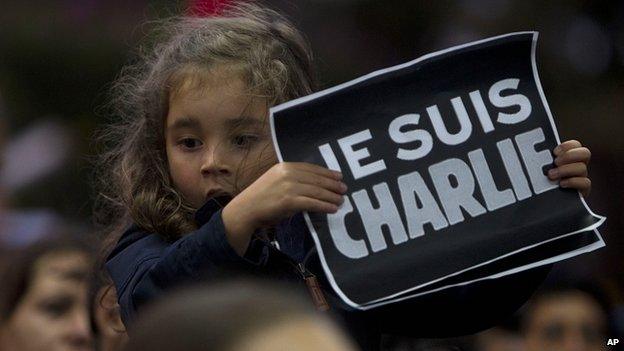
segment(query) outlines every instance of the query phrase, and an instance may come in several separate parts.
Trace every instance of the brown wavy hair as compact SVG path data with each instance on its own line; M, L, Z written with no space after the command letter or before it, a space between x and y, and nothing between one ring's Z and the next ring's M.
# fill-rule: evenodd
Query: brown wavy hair
M162 21L152 34L154 44L139 50L137 60L124 68L112 87L107 112L115 120L101 130L97 139L103 151L99 155L95 170L97 186L97 197L94 214L96 223L104 226L103 231L107 234L119 234L132 222L149 232L157 233L168 239L174 239L197 228L192 218L195 210L174 187L170 177L164 141L164 124L168 111L169 95L179 88L181 78L191 78L201 84L201 74L218 66L235 67L250 91L263 97L272 105L311 93L314 88L310 49L303 37L286 18L274 11L257 4L240 3L223 8L217 16L205 17L178 17Z

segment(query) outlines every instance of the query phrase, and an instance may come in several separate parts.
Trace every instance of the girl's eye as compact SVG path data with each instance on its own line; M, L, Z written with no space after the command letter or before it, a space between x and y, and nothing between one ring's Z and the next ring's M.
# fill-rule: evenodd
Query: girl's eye
M239 135L234 137L233 140L233 144L237 147L243 148L250 147L254 142L258 140L258 138L256 135L252 135L246 134L248 135Z
M40 310L44 313L53 318L59 317L67 313L71 308L73 304L73 300L68 297L63 297L61 298L57 298L42 302L39 306Z
M202 145L201 141L199 139L193 138L182 138L178 143L178 145L180 145L187 149L193 149L198 147Z

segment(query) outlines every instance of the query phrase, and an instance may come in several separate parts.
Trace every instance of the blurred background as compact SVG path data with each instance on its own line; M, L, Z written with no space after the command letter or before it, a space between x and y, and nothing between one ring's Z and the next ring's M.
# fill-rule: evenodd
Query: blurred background
M264 2L288 15L306 35L312 46L321 84L325 88L376 70L408 61L427 53L446 47L513 31L536 30L541 33L536 53L540 77L562 139L577 139L590 148L593 153L590 172L594 188L587 202L595 212L609 217L601 232L607 244L606 248L558 264L549 279L589 279L600 285L615 304L622 306L624 298L624 226L622 213L624 198L624 1L560 0L556 1L496 0L419 1L391 0L276 0ZM98 0L19 1L4 0L0 6L0 199L0 211L11 212L0 224L0 230L18 224L24 234L1 239L12 245L21 245L32 239L26 226L45 228L60 220L89 228L93 193L89 186L92 159L95 151L91 135L108 117L97 111L105 103L107 89L122 67L132 59L132 51L150 29L149 21L183 12L198 5L196 1ZM211 7L209 0L200 5Z

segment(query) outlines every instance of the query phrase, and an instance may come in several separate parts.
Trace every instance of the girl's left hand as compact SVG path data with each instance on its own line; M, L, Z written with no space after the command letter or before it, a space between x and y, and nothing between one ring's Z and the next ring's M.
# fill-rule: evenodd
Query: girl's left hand
M579 141L573 140L568 140L557 146L553 151L555 157L554 162L556 167L548 171L548 178L552 180L559 180L559 185L563 188L570 188L578 190L584 197L589 195L591 188L591 182L588 176L587 170L591 155L590 151L587 147L583 147Z

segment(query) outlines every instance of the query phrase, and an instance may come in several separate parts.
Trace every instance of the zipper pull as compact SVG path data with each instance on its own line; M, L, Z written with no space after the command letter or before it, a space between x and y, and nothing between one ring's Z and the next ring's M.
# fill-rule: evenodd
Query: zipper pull
M278 241L277 240L273 240L269 242L271 243L270 244L276 249L280 251L281 251L281 249Z
M302 263L298 263L297 267L304 281L307 286L312 298L314 304L317 309L321 311L329 311L330 307L323 293L321 288L315 275L308 271Z

